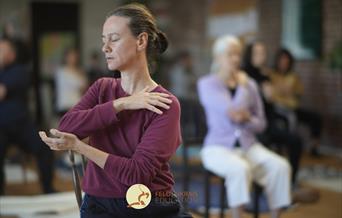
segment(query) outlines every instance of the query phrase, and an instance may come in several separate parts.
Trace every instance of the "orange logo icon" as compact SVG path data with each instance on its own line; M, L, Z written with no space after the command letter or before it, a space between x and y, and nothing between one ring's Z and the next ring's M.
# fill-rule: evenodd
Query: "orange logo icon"
M132 185L127 191L126 196L126 200L128 204L127 207L137 209L142 209L146 207L147 207L151 200L151 193L149 189L149 188L142 184L134 184L136 185Z

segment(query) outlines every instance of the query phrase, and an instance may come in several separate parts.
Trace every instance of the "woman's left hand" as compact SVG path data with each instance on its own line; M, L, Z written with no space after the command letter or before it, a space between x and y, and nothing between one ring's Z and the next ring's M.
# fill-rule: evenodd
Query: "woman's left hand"
M44 131L39 131L39 135L44 143L48 145L49 146L51 150L76 150L77 145L81 143L81 140L75 135L70 133L62 132L56 129L50 129L50 133L56 137L48 137Z
M231 120L236 123L244 123L249 121L250 120L250 116L251 116L249 112L249 111L242 109L238 110L232 110L228 112L228 114Z
M245 86L248 82L248 75L243 71L239 71L237 75L237 81L239 85Z

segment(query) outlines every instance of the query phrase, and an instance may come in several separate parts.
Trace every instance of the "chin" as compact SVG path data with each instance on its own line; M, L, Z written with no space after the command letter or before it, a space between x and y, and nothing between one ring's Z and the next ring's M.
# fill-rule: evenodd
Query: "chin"
M118 67L116 65L112 64L107 64L107 68L111 71L119 70L118 69Z

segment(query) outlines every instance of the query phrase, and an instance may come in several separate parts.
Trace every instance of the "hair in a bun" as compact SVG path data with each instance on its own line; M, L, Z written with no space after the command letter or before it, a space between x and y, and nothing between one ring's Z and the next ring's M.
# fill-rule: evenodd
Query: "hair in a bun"
M146 50L146 54L148 61L150 70L153 71L154 66L156 58L161 54L167 50L168 44L168 40L165 34L157 28L156 19L151 13L144 5L137 3L133 3L131 4L124 5L117 8L113 11L108 14L107 18L114 16L120 16L130 18L129 27L133 35L137 36L143 32L146 32L148 35L148 44Z
M164 53L167 49L168 47L168 43L169 45L167 37L165 33L161 31L158 31L157 34L156 43L156 47L158 50L159 54L160 54Z

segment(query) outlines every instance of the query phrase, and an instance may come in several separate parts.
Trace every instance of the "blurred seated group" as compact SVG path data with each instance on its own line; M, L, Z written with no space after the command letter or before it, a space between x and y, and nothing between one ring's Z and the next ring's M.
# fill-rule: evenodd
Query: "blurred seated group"
M303 92L303 88L298 75L293 71L294 59L290 52L285 49L279 49L275 57L275 63L272 68L268 67L266 49L263 43L257 42L247 45L244 51L238 39L232 36L223 36L215 41L212 50L212 65L210 73L200 78L197 82L197 92L200 103L204 109L206 118L207 130L201 151L201 157L204 168L225 179L228 203L232 210L233 217L241 217L243 206L249 202L249 187L252 179L262 186L268 199L272 217L279 217L281 209L290 205L293 200L312 200L318 194L314 192L300 192L306 196L296 196L298 185L298 172L304 149L302 139L297 130L298 123L303 123L309 127L311 135L310 153L315 157L319 156L318 149L322 125L320 115L307 109L300 107L300 98ZM181 101L183 111L188 109L189 102L194 101L186 94L191 92L190 72L183 69L191 69L190 61L181 61L172 69L182 69L183 75L178 71L174 70L169 73L171 80L171 87L175 87L177 95ZM281 156L284 149L288 156L288 161ZM183 134L189 130L183 129ZM189 119L183 116L183 120ZM178 92L184 90L182 94Z
M273 69L269 69L265 64L267 60L266 57L266 50L264 46L261 42L257 42L249 45L246 49L243 64L243 70L259 84L260 90L265 104L267 117L270 125L275 123L277 119L282 119L284 127L292 133L295 133L299 122L309 126L311 139L310 152L313 156L319 156L318 149L321 134L322 124L320 115L314 112L300 106L300 100L303 93L303 86L298 75L293 71L294 59L291 53L286 49L280 49L275 56ZM272 115L274 119L272 121Z
M272 217L279 217L282 208L291 204L290 186L290 166L286 160L260 143L256 136L264 130L266 123L264 108L256 82L240 69L240 61L242 52L242 48L241 44L237 38L228 35L218 38L213 45L212 54L213 58L211 72L210 74L203 77L198 81L198 92L200 101L206 114L208 130L201 153L201 158L205 168L226 179L225 181L228 203L231 208L233 218L237 218L242 216L243 207L250 201L249 189L252 179L264 187Z

